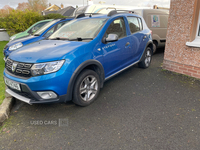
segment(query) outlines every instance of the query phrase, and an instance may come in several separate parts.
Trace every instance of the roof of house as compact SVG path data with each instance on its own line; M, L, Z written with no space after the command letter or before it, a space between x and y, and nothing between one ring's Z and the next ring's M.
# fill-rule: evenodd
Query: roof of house
M54 4L44 10L45 11L55 11L61 9L60 7Z
M47 10L43 11L43 15L47 15L52 13L64 15L62 16L72 16L73 12L74 12L75 8L71 6L67 6L69 7L66 7L62 9L56 10L58 11L49 11Z

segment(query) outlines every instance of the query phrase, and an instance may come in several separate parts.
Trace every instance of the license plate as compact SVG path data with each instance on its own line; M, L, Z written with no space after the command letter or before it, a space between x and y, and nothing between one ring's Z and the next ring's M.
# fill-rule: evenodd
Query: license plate
M10 87L19 91L21 91L20 86L20 84L13 81L9 79L5 78L4 77L5 84Z

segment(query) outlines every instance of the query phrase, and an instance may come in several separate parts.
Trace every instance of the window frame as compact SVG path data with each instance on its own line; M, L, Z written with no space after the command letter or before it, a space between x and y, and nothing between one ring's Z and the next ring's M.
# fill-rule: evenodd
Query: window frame
M197 30L196 34L196 38L200 39L200 34L199 36L200 32L200 9L199 12L198 21L197 28L196 32Z
M124 21L125 33L126 35L120 38L117 39L119 40L128 36L127 31L125 19L124 17L116 17L118 18L114 18L108 26L108 27L105 32L103 37L102 40L105 38L106 38L106 33L111 24L116 20L121 19Z
M127 20L128 22L128 18L136 18L139 26L139 31L133 33L131 32L129 24L128 24L131 35L142 31L143 30L143 26L142 19L140 17L132 16L127 16ZM141 25L140 23L141 20Z
M200 49L200 34L199 36L200 30L200 11L199 9L198 18L196 32L196 34L195 39L191 42L186 42L186 46L193 47L199 47Z

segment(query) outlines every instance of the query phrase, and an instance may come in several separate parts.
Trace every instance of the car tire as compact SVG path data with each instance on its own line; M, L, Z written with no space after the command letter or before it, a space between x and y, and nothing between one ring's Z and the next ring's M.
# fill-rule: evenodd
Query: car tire
M142 61L138 63L138 66L141 68L148 68L150 65L152 57L152 51L150 47L147 47L145 51L144 56Z
M81 72L76 81L74 86L73 97L73 102L78 105L81 106L87 106L89 105L97 98L100 91L100 80L98 75L95 71L87 69L86 69Z
M156 41L153 41L153 54L156 53L157 49L157 45L158 45Z

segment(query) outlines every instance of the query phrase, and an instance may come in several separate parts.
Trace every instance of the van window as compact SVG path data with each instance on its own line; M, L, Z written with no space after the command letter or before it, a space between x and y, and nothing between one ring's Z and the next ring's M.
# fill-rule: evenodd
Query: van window
M127 17L130 29L131 33L132 34L141 30L140 28L140 24L139 23L137 17Z

